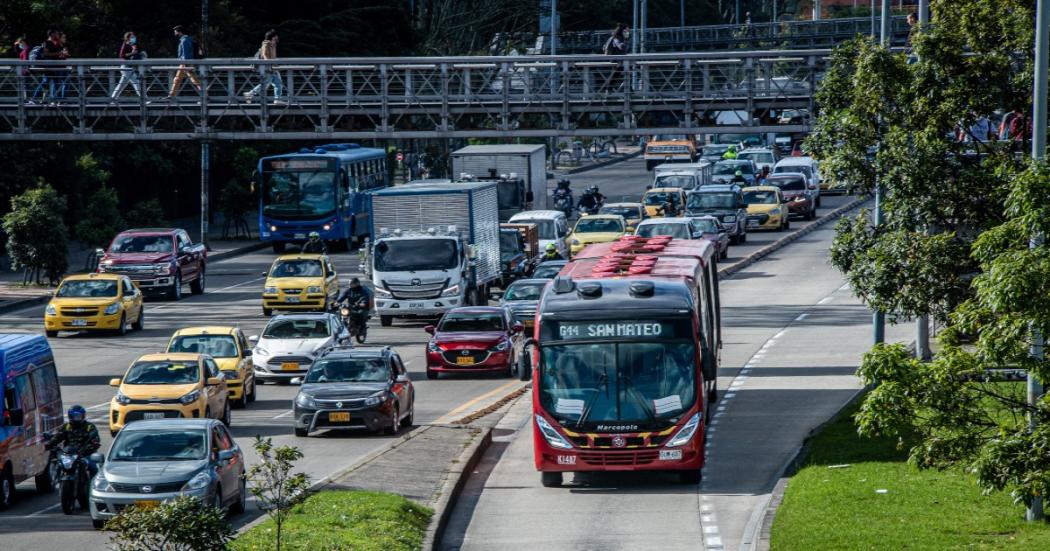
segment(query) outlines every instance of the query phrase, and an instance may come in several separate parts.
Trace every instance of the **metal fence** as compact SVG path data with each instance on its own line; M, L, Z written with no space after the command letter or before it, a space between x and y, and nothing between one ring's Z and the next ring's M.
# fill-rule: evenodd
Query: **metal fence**
M813 107L812 93L824 72L830 50L806 50L614 56L564 56L302 59L275 60L213 59L194 61L186 67L203 86L198 92L191 78L183 79L175 97L167 97L180 69L178 60L144 60L122 64L100 59L39 62L0 61L0 140L50 140L321 139L637 135L674 129L680 132L797 132L807 130ZM116 97L123 78L128 84ZM279 99L273 84L280 82Z

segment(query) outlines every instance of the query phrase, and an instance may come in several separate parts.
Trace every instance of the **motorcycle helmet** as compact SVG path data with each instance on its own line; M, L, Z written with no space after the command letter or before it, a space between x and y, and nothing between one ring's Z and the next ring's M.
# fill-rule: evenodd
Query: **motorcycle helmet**
M312 239L319 239L320 237L319 233L315 231L313 231L309 233L309 238Z
M348 281L348 285L352 287L356 285L360 285L360 281L358 277L353 277Z
M557 185L560 188L569 188L571 182L567 179L562 179L558 180Z
M551 253L556 252L556 246L552 243L548 243L546 246L546 252Z
M737 170L735 173L736 176L742 176L742 172L741 170Z
M86 411L84 407L78 404L70 407L67 413L67 417L70 423L76 426L78 426L86 421Z

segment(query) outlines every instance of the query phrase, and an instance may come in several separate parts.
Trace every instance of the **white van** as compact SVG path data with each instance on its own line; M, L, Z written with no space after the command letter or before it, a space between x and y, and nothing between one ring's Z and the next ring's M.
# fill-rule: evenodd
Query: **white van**
M701 160L695 163L667 163L655 166L653 188L672 187L682 188L687 191L711 184L713 173L713 162Z
M823 188L820 175L817 161L811 157L807 156L800 156L796 157L786 157L777 162L772 171L773 174L794 173L800 173L806 176L807 183L812 186L811 191L815 192L815 204L820 207L820 194Z

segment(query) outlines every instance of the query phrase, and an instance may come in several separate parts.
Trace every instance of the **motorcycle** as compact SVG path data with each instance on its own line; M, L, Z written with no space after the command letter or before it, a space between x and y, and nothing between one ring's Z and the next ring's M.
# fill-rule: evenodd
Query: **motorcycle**
M68 444L62 449L57 451L52 450L51 461L57 463L58 469L58 479L60 487L60 501L63 514L72 515L74 511L74 504L78 504L82 510L87 511L89 495L88 490L90 466L87 457L83 456L78 449Z
M350 305L339 305L338 307L341 320L343 324L347 329L352 338L355 338L359 344L365 344L367 337L367 316L368 312L367 307L361 300Z
M553 193L553 197L555 209L563 212L567 218L571 217L573 208L573 201L572 192L569 186L570 184L569 180L562 179L557 182L557 188Z

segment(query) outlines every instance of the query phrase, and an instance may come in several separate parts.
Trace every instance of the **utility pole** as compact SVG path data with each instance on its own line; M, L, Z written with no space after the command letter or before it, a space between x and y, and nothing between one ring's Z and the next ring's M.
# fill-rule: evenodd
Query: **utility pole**
M1046 155L1047 133L1048 70L1050 70L1050 28L1050 0L1038 0L1036 20L1034 82L1033 91L1033 115L1032 158L1039 161L1044 160ZM1031 370L1027 376L1027 403L1034 408L1042 397L1043 391L1042 384ZM1035 361L1043 361L1044 338L1041 329L1032 324L1032 343L1030 349L1030 357ZM1043 517L1043 504L1041 496L1036 496L1026 511L1026 521L1041 521ZM1037 234L1031 238L1029 246L1032 250L1043 246L1043 235ZM1037 416L1030 413L1028 419L1030 431L1035 431L1037 423Z
M209 217L209 193L210 171L210 143L206 140L202 140L200 145L201 159L201 199L200 204L201 208L200 217L200 241L208 249Z
M557 0L551 0L551 56L556 55L557 39Z
M641 29L639 38L640 40L640 53L645 53L646 49L647 19L647 0L641 0L640 7Z
M741 25L741 0L736 0L735 4L734 19L733 23L737 25Z
M631 34L631 53L634 54L638 53L638 43L639 39L638 35L639 29L639 0L633 0L633 12Z
M882 0L882 12L881 43L884 47L889 48L890 42L890 6L891 0ZM874 344L879 344L885 342L885 314L877 309L873 314L873 338ZM882 183L877 181L876 183L875 208L875 227L883 225L883 213L884 191ZM881 116L879 122L880 126L882 122Z
M929 10L929 0L919 0L918 5L918 20L920 27L928 24L930 15Z
M208 0L202 0L201 10L201 28L198 36L201 48L207 53L207 38L209 22L209 15Z
M924 314L916 317L916 343L915 352L916 358L922 361L929 360L932 355L929 344L930 340L929 329L929 316ZM919 30L922 31L928 23L929 15L929 0L919 0L918 9Z
M822 10L821 4L821 0L813 0L813 8L812 19L815 21L822 19L821 8Z
M685 0L680 0L680 27L686 27L685 20Z
M870 15L870 23L871 21L870 30L870 35L873 40L876 33L876 19L875 12L876 14L875 5L876 0L871 0Z

